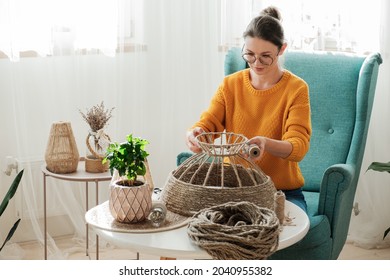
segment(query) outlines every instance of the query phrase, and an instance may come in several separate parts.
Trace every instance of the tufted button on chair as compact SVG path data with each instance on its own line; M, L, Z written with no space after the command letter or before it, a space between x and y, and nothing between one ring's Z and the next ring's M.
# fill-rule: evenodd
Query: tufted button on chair
M304 192L307 201L310 224L309 232L301 241L287 248L275 252L269 259L337 259L346 241L349 227L354 198L363 158L378 74L379 66L382 62L381 56L377 53L371 54L365 57L351 54L320 52L289 51L284 54L284 67L302 78L308 83L312 115L312 135L310 149L304 160L299 163L305 179ZM225 61L225 74L227 75L248 67L241 57L241 48L233 48L228 51ZM182 162L192 154L184 151L177 156L177 165Z

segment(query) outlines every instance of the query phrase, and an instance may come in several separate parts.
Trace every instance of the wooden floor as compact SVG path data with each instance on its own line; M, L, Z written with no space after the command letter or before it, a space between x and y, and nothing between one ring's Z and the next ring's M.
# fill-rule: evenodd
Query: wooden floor
M380 249L364 249L347 243L341 253L339 259L342 260L390 260L390 248ZM81 260L96 259L95 249L94 247L90 248L88 257L84 247L76 243L72 237L62 237L56 239L56 244L65 254L64 259ZM113 260L118 259L142 259L147 260L160 259L160 256L138 254L125 249L99 248L99 259ZM43 259L44 257L43 247L35 242L28 242L24 243L17 243L23 251L23 259L28 260L35 260Z

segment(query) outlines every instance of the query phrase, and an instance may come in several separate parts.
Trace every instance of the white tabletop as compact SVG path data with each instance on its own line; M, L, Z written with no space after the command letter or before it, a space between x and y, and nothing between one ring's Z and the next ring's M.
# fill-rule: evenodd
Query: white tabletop
M85 216L87 223L91 225L99 236L111 244L121 248L127 248L141 253L159 256L184 259L211 259L210 255L200 247L194 244L188 236L186 226L171 230L158 232L144 233L134 233L113 231L108 229L103 229L91 221L103 208L101 203L87 212ZM305 236L309 229L309 220L307 214L300 208L290 202L286 201L285 208L285 212L292 220L291 225L285 225L280 233L278 250L285 248L292 245L300 240Z
M58 179L70 181L80 181L78 182L87 181L106 181L111 180L112 176L109 170L105 172L100 173L96 173L86 172L85 169L85 160L81 159L80 159L77 170L75 172L62 174L60 173L56 173L52 172L47 169L46 164L43 164L41 167L42 172L47 176L53 177Z

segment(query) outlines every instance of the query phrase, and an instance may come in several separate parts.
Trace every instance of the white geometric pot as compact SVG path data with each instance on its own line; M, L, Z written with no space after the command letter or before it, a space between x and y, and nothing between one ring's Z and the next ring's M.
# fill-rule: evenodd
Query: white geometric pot
M117 182L122 180L115 180L110 186L109 208L112 215L117 221L124 223L135 223L140 222L146 219L151 211L152 205L152 193L150 189L150 186L147 181L146 183L139 181L141 184L137 186L126 186L118 185Z

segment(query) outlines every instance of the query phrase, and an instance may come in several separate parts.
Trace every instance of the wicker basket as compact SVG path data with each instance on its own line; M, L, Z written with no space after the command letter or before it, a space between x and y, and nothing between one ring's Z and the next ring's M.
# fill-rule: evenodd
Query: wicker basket
M85 160L85 171L89 173L102 173L108 171L109 167L109 163L107 160L107 162L103 164L102 161L102 159L92 158L86 157Z
M202 209L229 202L234 202L247 201L269 209L274 209L274 198L276 189L270 177L263 173L259 167L243 154L247 151L247 138L241 135L232 133L206 133L197 137L198 142L202 149L202 152L194 155L181 164L177 169L171 172L161 194L161 200L165 203L168 210L186 216L191 216Z
M70 122L57 122L52 124L51 128L48 142L45 154L45 159L48 170L54 173L62 174L75 172L77 170L79 159L79 154L76 143L71 126Z

